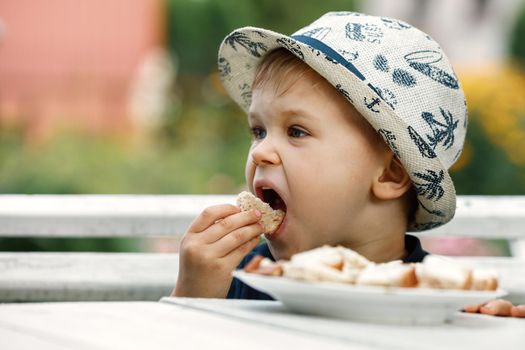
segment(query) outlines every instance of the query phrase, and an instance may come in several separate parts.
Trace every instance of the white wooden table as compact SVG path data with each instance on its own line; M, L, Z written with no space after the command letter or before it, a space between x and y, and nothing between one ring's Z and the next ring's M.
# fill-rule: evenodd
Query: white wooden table
M43 350L68 349L211 349L337 349L430 349L523 350L525 342L525 320L458 313L457 318L451 323L435 326L409 326L362 323L294 314L289 313L279 302L232 300L166 298L161 302L92 302L24 304L0 304L0 349L35 349Z

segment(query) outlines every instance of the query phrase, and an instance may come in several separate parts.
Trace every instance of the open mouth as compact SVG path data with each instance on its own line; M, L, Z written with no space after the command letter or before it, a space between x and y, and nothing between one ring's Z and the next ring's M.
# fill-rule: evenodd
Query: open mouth
M269 204L272 209L277 210L281 210L286 213L286 208L287 210L286 204L276 191L271 188L267 187L261 187L256 190L256 194L258 198Z

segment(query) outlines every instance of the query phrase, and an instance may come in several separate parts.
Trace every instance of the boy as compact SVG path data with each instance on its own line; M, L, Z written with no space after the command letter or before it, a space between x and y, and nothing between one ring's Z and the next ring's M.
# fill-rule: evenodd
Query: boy
M293 254L326 244L347 246L377 263L400 259L406 262L419 262L426 254L416 237L404 234L407 230L420 231L436 227L449 221L455 213L455 190L447 170L461 153L467 125L467 116L465 98L448 60L437 43L424 33L401 21L347 12L331 12L291 36L251 27L238 29L225 38L219 51L219 70L228 94L247 112L253 140L246 162L246 178L249 190L272 206L286 213L283 222L274 233L265 233L267 243L258 245L263 228L259 223L260 213L256 211L241 212L235 205L221 205L208 208L192 223L181 244L179 276L174 296L266 299L270 297L232 279L231 272L237 267L242 268L256 253L274 259L289 259Z

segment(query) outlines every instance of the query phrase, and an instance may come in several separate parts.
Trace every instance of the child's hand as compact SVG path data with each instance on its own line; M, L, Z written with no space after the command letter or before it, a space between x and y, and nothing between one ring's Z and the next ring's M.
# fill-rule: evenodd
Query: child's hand
M471 305L464 308L464 311L470 313L479 313L496 316L509 316L523 318L525 317L525 305L520 305L514 306L509 302L505 300L499 299L495 299L497 300L492 300L484 304L476 305Z
M172 294L176 296L225 298L232 280L231 274L246 254L252 250L258 243L260 234L263 233L263 227L259 222L261 215L257 210L240 211L239 207L232 205L218 205L207 208L195 219L182 239L180 247L179 272L177 284Z

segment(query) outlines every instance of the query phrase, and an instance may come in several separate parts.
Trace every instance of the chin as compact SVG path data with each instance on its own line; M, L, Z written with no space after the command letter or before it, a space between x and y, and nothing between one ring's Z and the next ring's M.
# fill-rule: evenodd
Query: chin
M273 257L277 260L290 260L291 257L302 250L295 248L295 249L289 246L282 242L276 243L278 242L271 242L267 241L270 251L271 252Z

